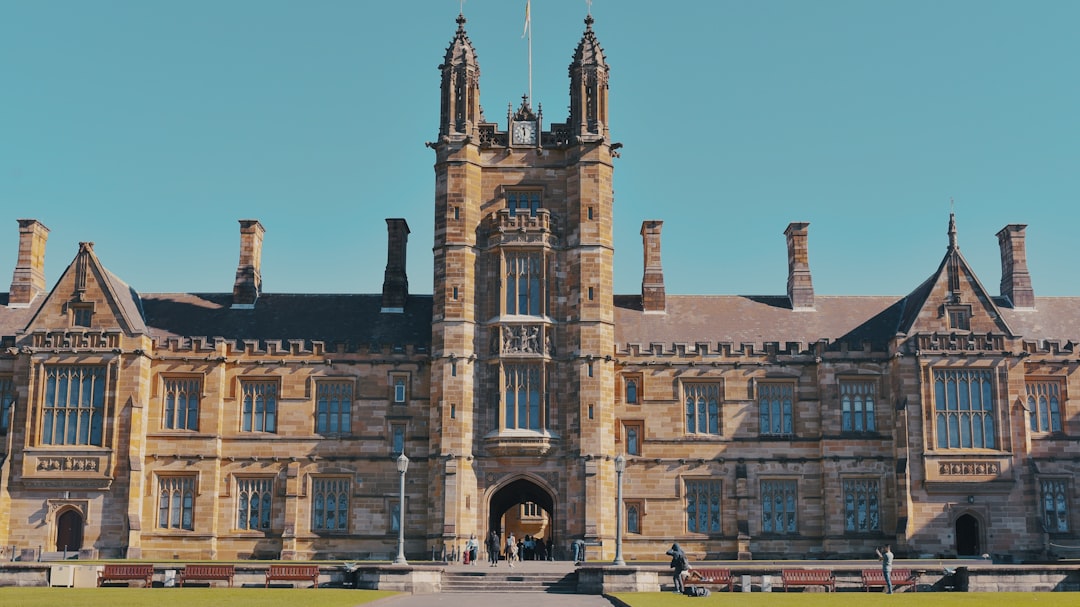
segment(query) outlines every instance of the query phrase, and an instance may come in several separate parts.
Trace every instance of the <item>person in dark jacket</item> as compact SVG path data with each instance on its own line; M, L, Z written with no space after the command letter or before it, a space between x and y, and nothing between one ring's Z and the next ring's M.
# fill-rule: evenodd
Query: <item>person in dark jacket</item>
M673 570L673 579L676 593L682 593L684 589L684 579L683 572L690 569L689 563L685 553L677 543L674 543L670 549L664 553L672 557L670 566Z

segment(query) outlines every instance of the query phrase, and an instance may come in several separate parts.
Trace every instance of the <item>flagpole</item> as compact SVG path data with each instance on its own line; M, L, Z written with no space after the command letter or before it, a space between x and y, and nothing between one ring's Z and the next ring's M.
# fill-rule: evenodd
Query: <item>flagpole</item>
M527 0L526 6L525 25L525 33L528 38L528 96L530 108L533 96L532 85L532 37L531 14L531 0Z

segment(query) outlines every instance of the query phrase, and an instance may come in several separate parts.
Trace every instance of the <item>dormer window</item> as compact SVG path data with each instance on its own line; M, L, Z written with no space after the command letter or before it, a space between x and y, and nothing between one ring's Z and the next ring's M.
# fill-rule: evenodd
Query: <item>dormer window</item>
M956 330L970 330L971 310L971 306L946 306L946 313L948 320L949 329Z
M71 327L83 327L88 328L92 326L93 308L91 305L82 304L70 306Z

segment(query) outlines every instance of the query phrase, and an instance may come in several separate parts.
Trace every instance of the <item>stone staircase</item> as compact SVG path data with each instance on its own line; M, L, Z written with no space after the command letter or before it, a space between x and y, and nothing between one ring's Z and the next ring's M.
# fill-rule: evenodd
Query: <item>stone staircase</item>
M531 592L574 594L577 590L577 572L523 571L519 568L514 570L505 569L468 571L456 570L448 570L444 572L442 580L442 593Z

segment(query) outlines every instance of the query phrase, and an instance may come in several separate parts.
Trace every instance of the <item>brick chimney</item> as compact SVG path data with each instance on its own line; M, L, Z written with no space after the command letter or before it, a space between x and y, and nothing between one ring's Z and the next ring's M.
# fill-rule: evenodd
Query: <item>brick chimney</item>
M265 229L258 220L239 220L241 228L240 253L233 293L233 309L252 309L261 292L261 254Z
M406 268L407 241L410 231L405 219L399 218L387 218L388 244L387 264L385 269L382 296L382 304L381 313L403 313L408 295L408 282Z
M662 220L643 221L641 233L643 239L644 259L644 270L642 284L642 304L644 312L666 312L666 296L663 271L661 261L661 238Z
M794 222L789 224L785 232L787 238L788 260L788 270L787 293L793 310L814 310L814 293L808 259L808 222Z
M9 293L8 305L12 308L28 307L35 298L46 290L44 267L45 252L49 229L37 220L31 219L19 219L19 243L17 260Z
M1020 224L1009 224L997 233L1000 249L1002 272L1000 286L1000 292L1001 296L1008 299L1013 308L1024 309L1035 309L1034 293L1026 260L1025 233L1026 225Z

